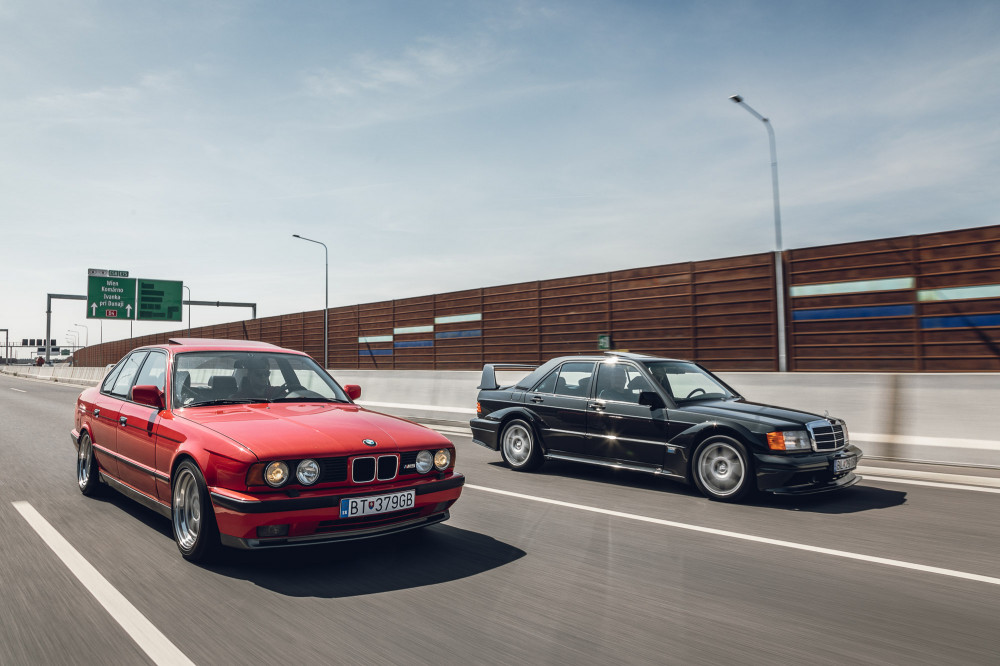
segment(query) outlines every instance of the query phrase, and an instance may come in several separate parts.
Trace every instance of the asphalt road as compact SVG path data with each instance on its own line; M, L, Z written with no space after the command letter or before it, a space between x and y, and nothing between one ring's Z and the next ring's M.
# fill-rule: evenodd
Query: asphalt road
M75 456L68 434L78 387L0 377L0 664L141 664L154 662L129 632L43 540L18 508L29 505L171 646L194 663L401 664L641 664L995 664L1000 662L1000 492L867 480L843 493L795 499L765 497L739 507L709 502L686 487L664 479L551 462L537 474L517 474L501 466L499 455L477 446L466 436L452 434L468 484L449 521L418 534L357 544L259 553L234 552L226 564L201 567L183 561L172 540L168 521L112 492L97 500L81 497L75 483Z

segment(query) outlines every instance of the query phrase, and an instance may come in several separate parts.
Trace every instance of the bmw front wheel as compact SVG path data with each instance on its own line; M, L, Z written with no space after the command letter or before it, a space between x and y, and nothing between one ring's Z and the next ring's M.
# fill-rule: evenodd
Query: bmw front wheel
M193 462L186 460L180 464L174 473L172 484L172 500L171 505L173 534L182 556L189 561L210 561L219 547L219 532L203 475Z

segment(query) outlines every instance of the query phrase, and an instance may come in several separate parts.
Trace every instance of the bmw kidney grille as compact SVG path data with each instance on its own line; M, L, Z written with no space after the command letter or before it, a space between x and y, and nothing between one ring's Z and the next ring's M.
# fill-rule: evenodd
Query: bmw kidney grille
M357 457L352 461L352 479L354 483L368 483L375 480L384 481L393 480L397 475L399 457L395 455L382 455L377 457L373 456Z

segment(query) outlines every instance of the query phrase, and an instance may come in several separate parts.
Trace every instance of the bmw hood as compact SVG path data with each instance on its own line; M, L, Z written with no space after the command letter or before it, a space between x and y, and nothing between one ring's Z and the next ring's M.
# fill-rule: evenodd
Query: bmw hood
M787 429L799 426L804 427L806 423L827 418L812 413L780 407L743 401L713 401L700 403L690 403L679 407L679 411L693 413L723 420L739 421L752 430L757 430L757 426L769 429Z
M450 442L437 432L402 419L370 411L355 405L272 403L183 409L175 412L175 416L188 420L237 442L251 451L261 460L343 456L361 453L384 453L427 448L450 446Z

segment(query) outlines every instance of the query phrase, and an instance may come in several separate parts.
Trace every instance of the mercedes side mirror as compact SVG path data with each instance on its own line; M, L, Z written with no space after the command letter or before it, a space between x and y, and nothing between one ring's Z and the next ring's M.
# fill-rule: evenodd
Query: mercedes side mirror
M651 391L644 391L640 392L638 401L640 405L648 406L652 410L664 408L666 405L662 397L657 392Z
M362 393L362 388L358 385L345 385L344 388L348 396L352 401L357 400L361 397Z

